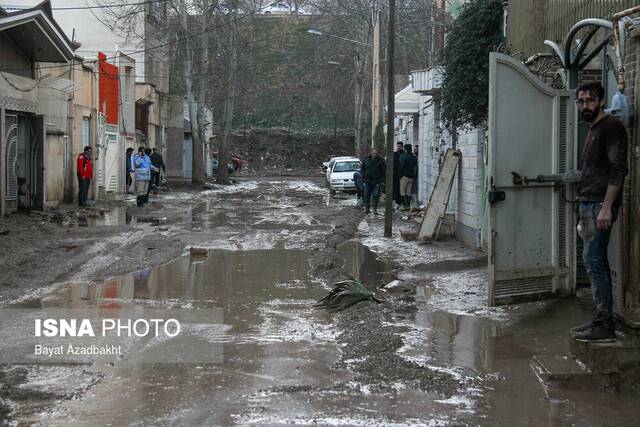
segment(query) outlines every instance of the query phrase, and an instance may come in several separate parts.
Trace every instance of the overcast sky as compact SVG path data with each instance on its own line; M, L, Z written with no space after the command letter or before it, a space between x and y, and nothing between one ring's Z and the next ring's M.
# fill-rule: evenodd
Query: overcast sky
M86 10L53 10L54 16L59 25L63 28L67 36L71 39L74 27L75 29L75 40L82 44L77 53L82 56L94 56L95 51L99 50L109 53L114 52L116 44L124 52L135 49L133 46L124 46L122 38L114 34L102 24L93 16L92 11ZM52 8L63 7L88 6L87 0L51 0ZM0 6L34 6L40 3L42 0L0 0ZM96 5L90 1L90 5ZM100 11L93 10L97 13Z

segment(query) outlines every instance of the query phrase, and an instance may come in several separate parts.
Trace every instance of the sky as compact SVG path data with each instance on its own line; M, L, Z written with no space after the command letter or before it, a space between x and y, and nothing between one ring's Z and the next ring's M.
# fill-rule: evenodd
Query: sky
M75 29L75 40L83 45L76 51L80 56L95 57L95 51L100 50L108 54L114 52L116 44L125 53L129 50L135 50L135 46L125 46L122 38L113 33L95 18L90 10L53 10L54 17L69 38L71 40L73 31ZM74 7L79 6L96 5L92 1L82 0L51 0L51 4L53 8L60 7ZM0 0L0 6L24 6L31 7L39 4L42 0Z

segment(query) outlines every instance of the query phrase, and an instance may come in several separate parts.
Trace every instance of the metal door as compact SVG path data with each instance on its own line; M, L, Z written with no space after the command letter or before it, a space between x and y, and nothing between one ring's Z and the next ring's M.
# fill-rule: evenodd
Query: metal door
M43 209L45 202L45 187L44 183L45 167L45 152L44 147L46 136L46 131L45 127L44 116L40 115L34 117L31 122L32 123L33 133L31 150L31 175L30 184L31 190L30 201L33 208L38 209Z
M574 243L574 217L572 213L572 204L568 202L570 189L561 184L532 182L527 180L542 175L562 174L574 168L573 131L575 111L570 92L555 90L545 85L519 62L505 55L492 53L490 57L489 138L488 162L490 191L487 195L490 203L489 218L489 305L496 305L520 302L554 296L559 293L573 291L573 275L575 258Z
M6 149L5 160L6 158L4 183L5 185L5 196L6 210L11 211L16 210L18 206L18 186L17 182L18 164L18 119L17 115L5 114L5 126L4 135L0 135L5 139L4 146Z
M192 160L193 154L192 139L183 139L183 154L182 158L183 162L183 178L188 179L192 179Z

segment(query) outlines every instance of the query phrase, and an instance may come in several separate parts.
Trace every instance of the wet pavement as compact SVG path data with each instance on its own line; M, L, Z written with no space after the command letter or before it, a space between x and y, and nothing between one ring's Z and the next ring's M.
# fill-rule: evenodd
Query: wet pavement
M56 284L42 292L13 301L8 307L70 310L96 308L119 312L147 306L185 313L216 308L222 312L214 327L202 332L221 354L211 363L168 364L120 362L87 366L16 366L3 370L0 379L16 378L13 394L6 392L0 398L12 400L13 420L22 424L65 425L507 425L635 425L639 396L591 387L555 389L543 386L535 371L535 357L565 357L573 351L566 329L588 317L588 303L579 298L550 301L493 309L486 308L486 271L483 256L453 241L424 246L402 241L398 236L390 240L381 239L382 218L364 217L353 208L353 198L342 195L332 199L318 181L245 181L238 186L207 191L192 198L180 195L158 200L163 207L152 212L119 208L87 221L86 230L124 227L130 235L133 229L182 243L183 253L169 261L102 278L88 271L72 275L78 279ZM312 307L313 303L325 295L336 278L356 277L385 301L381 304L362 303L336 316ZM140 252L161 251L163 245L145 242ZM101 261L108 272L117 258ZM191 255L187 247L202 249ZM17 399L15 389L25 394Z

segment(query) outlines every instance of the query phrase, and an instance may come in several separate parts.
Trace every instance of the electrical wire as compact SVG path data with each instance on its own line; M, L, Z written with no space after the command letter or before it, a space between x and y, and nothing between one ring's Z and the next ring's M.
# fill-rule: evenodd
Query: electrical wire
M130 51L128 55L148 52L154 50L164 47L199 36L220 28L234 24L242 20L256 15L269 5L265 5L256 10L231 20L232 21L224 22L221 24L206 28L198 33L187 35L181 38L178 38L174 41L159 44L148 48ZM62 65L55 65L39 67L39 69L56 68L63 66L67 66L68 64ZM13 69L5 69L5 71L24 71L32 69L30 68L17 68ZM117 59L117 56L114 56L105 58L106 60Z
M24 89L17 86L10 81L7 77L4 72L0 72L0 74L9 85L14 89L24 93L30 92L34 90L41 82L40 80L37 80L35 84L30 88L28 89Z
M159 3L167 2L172 0L148 0L146 1L136 2L132 3L112 4L107 5L85 6L56 7L51 7L50 9L55 11L78 10L104 9L121 7L141 5ZM0 5L0 8L7 10L28 10L33 9L30 7L10 6L6 6Z

